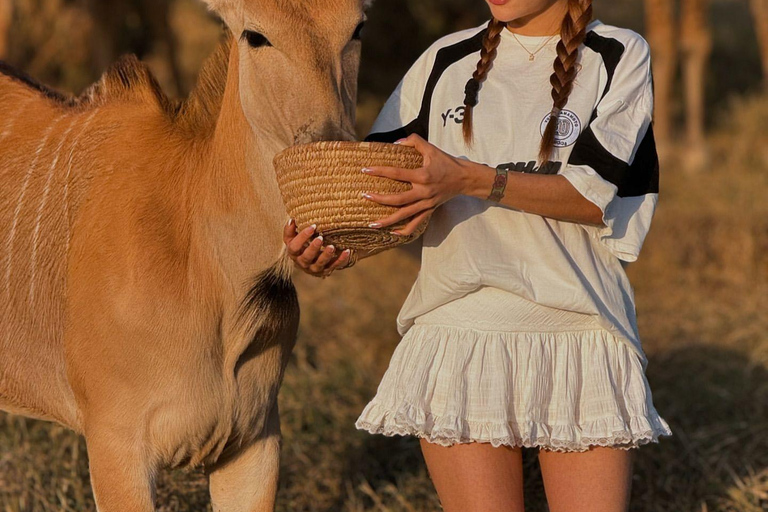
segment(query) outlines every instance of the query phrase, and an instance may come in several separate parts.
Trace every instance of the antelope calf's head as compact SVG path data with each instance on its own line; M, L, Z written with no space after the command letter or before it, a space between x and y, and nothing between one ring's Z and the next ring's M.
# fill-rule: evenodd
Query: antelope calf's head
M360 35L365 20L364 7L368 0L205 0L223 19L238 39L239 88L244 114L257 136L269 139L283 146L320 140L355 140L355 106L357 98L357 82L361 48Z

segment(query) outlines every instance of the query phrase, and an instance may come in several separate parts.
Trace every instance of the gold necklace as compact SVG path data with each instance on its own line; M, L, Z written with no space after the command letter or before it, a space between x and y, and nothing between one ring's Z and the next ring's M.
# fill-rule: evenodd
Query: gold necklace
M529 61L534 61L536 54L540 51L555 37L560 34L555 34L551 36L546 40L532 53L518 38L515 33L510 31L515 39L518 43L529 55Z

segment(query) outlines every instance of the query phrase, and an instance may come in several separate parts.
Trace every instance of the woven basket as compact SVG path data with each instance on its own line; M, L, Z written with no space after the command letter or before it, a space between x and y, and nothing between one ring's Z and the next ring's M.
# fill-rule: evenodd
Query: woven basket
M301 230L313 224L317 224L317 233L323 235L325 244L334 245L337 249L382 250L408 243L419 237L427 227L427 222L423 222L411 236L397 236L390 231L405 226L410 219L391 226L375 229L367 227L373 222L395 213L399 208L379 204L361 197L364 192L388 194L405 192L412 188L410 184L386 178L367 175L360 171L365 166L385 166L414 169L423 166L423 156L414 148L391 144L367 142L324 141L290 147L276 156L274 162L279 187L289 215L296 220L297 228Z

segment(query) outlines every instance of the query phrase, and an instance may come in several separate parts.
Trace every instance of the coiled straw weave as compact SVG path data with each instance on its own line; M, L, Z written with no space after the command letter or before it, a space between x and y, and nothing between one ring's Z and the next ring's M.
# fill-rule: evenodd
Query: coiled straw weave
M317 233L323 235L325 245L334 245L337 249L382 250L411 242L420 236L426 228L426 221L410 236L398 236L390 232L404 226L408 221L377 229L369 228L370 223L395 213L399 208L379 204L361 197L364 192L388 194L400 193L412 189L411 184L386 178L367 175L361 172L363 167L374 166L383 166L413 169L423 166L423 156L414 148L391 144L367 142L324 141L290 147L276 156L274 162L279 187L289 215L296 220L299 231L313 224L317 224Z

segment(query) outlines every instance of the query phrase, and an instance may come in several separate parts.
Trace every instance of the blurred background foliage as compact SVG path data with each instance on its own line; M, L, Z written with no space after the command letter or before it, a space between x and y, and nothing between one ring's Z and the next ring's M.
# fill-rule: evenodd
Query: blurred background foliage
M0 58L27 72L39 80L75 94L97 79L108 65L123 53L133 53L148 62L169 95L183 96L194 84L200 65L216 44L221 23L197 0L0 0L13 6L5 53ZM442 35L478 25L487 20L489 14L484 2L479 0L378 0L369 11L369 21L363 34L364 50L360 79L361 128L367 128L377 110L411 64L425 48ZM718 111L729 108L728 103L733 96L758 91L761 86L760 55L747 0L712 0L709 10L714 49L706 77L707 85L708 123L714 123ZM595 16L603 21L644 32L644 7L642 1L616 0L595 2Z
M637 299L640 331L649 360L648 375L657 408L676 435L640 449L633 488L633 512L756 512L768 510L768 239L768 101L762 89L759 52L747 0L712 0L709 11L714 46L706 75L709 164L697 173L684 172L675 158L687 149L681 142L662 168L660 205L640 260L628 268ZM394 319L420 267L413 247L381 254L325 281L296 275L303 315L298 340L280 397L285 440L278 510L285 511L435 511L440 509L415 439L373 436L354 430L354 420L374 393L398 339ZM4 6L14 6L3 58L43 82L68 92L79 93L122 53L134 52L149 64L168 94L181 96L193 86L200 65L216 45L222 26L197 0L0 0L0 30ZM0 413L0 512L94 511L84 441L59 426ZM488 14L483 0L378 0L369 12L360 80L359 131L366 133L380 107L415 58L439 36L485 22ZM160 511L200 511L209 509L205 478L201 472L162 474L158 495ZM627 0L597 0L596 18L645 33L643 2ZM544 492L533 448L524 450L528 510L546 511ZM681 123L680 86L673 109L678 127Z

